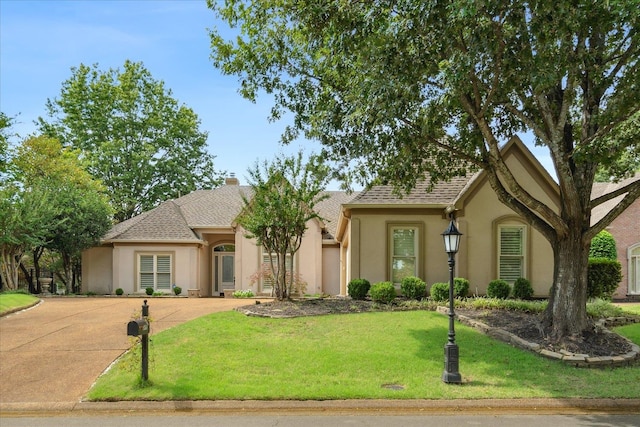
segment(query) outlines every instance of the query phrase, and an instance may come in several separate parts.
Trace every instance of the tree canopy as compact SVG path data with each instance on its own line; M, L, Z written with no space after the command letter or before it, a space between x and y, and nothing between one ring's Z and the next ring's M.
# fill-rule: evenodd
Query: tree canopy
M63 83L59 98L47 101L48 118L39 118L39 129L47 135L57 138L66 146L78 149L87 160L89 172L106 186L111 198L115 219L120 222L153 207L161 202L200 189L213 188L221 182L221 177L214 171L213 158L207 151L207 133L199 130L200 121L194 111L173 98L170 90L165 89L163 81L156 81L142 63L126 61L122 71L118 69L99 70L97 65L72 68L72 76Z
M246 232L246 236L255 239L257 244L264 248L269 257L268 269L274 279L273 292L279 300L287 299L291 294L296 276L291 269L294 263L287 267L287 257L292 260L300 247L309 219L320 218L315 209L316 204L327 197L323 192L330 178L330 169L325 165L320 157L313 155L305 162L301 151L295 156L277 158L270 162L257 163L249 171L252 194L250 198L244 198L244 208L237 220Z
M418 2L410 0L369 2L268 0L257 2L231 0L221 3L208 0L209 7L239 33L235 39L226 40L217 29L211 31L213 62L225 73L239 76L240 94L253 101L262 90L275 95L272 118L279 118L287 109L296 116L282 137L286 142L300 135L322 142L325 156L338 162L343 178L368 183L384 182L408 191L428 172L432 181L445 180L473 169L483 169L500 201L524 218L548 240L555 254L554 278L545 323L554 339L578 336L589 325L586 313L586 276L589 244L592 238L640 196L640 181L636 181L614 193L590 200L596 169L603 167L616 178L632 173L623 160L624 155L637 162L640 73L640 8L636 0L578 0L571 2L509 0L463 0ZM561 202L560 212L529 194L514 176L501 155L500 147L516 134L532 134L536 144L547 148L557 176ZM622 194L626 196L596 224L589 223L593 207Z

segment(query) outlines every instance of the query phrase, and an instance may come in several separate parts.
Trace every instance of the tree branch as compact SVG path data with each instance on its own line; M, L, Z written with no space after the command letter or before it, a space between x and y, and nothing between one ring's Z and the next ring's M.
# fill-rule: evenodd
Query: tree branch
M635 201L640 197L640 179L626 186L621 189L595 199L594 201L603 200L599 203L603 201L609 200L620 195L620 191L626 190L627 194L622 200L601 219L595 224L585 233L584 238L586 241L590 241L596 234L602 230L614 220L623 212ZM611 194L611 197L607 197Z

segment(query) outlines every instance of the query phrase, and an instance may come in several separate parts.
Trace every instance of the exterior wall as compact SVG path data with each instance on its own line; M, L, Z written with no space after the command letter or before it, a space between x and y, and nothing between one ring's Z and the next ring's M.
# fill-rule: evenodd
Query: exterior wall
M340 257L341 255L339 246L326 246L322 248L322 292L329 295L341 295L340 282L341 278L340 277L341 266Z
M126 294L144 293L144 289L137 289L137 254L141 252L152 253L169 253L173 255L173 280L176 285L182 288L182 294L186 295L189 289L197 289L199 282L199 250L197 246L193 245L164 245L160 244L154 245L121 245L115 244L113 250L113 289L122 288Z
M113 249L110 247L94 247L82 252L82 292L94 292L97 294L110 294L114 292L116 288L112 287L113 276L112 259L112 253Z
M629 249L635 245L640 244L640 199L638 199L630 206L606 228L613 236L616 242L618 258L622 267L622 279L621 283L613 297L619 299L629 296L629 261L628 259Z
M390 280L390 269L387 243L388 225L393 224L399 224L408 223L420 225L422 229L421 253L418 261L421 278L429 285L435 282L448 281L448 269L447 258L443 245L441 233L446 229L448 222L442 215L442 210L412 209L358 209L354 208L351 212L350 259L349 269L351 274L346 277L346 282L356 278L364 278L373 283Z

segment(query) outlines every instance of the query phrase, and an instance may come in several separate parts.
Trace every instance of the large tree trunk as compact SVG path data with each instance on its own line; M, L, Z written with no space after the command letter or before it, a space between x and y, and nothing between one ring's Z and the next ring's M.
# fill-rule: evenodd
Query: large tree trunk
M587 276L589 249L589 245L584 246L581 229L570 231L567 237L560 239L553 244L554 260L554 282L551 289L548 306L545 312L545 326L552 340L557 341L574 338L579 340L582 332L590 326L586 312L587 292Z
M0 252L0 273L2 276L4 286L9 290L14 290L18 289L18 280L19 260L21 257L22 253L11 248L3 248Z

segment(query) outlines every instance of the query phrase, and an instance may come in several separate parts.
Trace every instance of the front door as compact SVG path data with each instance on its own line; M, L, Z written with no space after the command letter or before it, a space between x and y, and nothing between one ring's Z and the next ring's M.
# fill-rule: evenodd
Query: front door
M233 249L233 245L225 245L214 248L212 264L213 268L212 281L213 295L219 296L226 289L235 289L235 269L234 252L229 252L228 249Z

